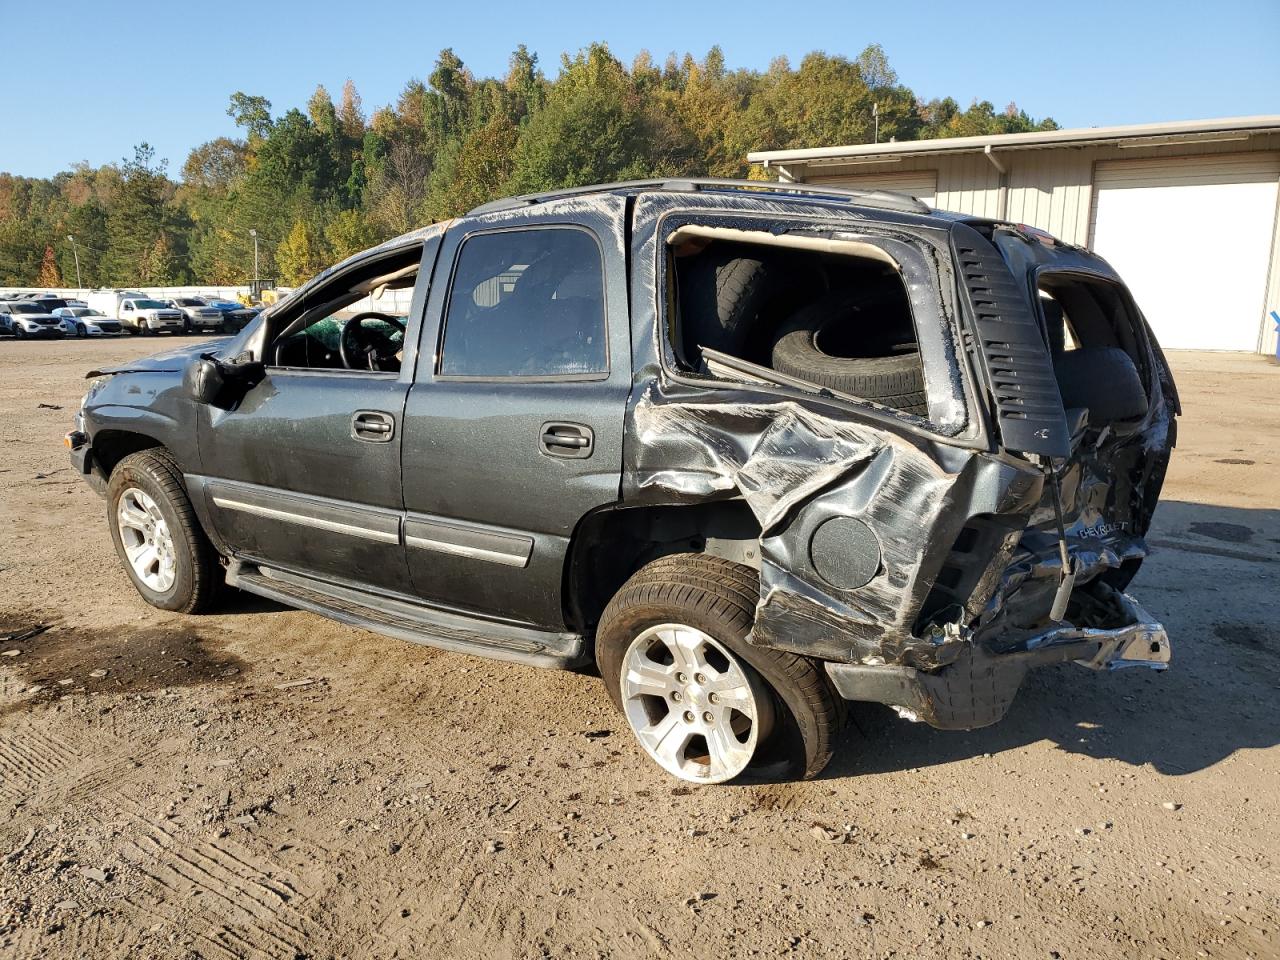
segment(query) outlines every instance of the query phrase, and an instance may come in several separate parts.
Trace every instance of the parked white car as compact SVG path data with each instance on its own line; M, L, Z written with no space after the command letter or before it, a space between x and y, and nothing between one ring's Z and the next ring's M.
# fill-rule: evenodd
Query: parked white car
M123 334L123 326L119 320L107 317L98 311L87 307L65 307L53 310L53 315L60 319L65 333L69 336L81 337L116 336Z
M19 339L32 338L60 338L64 335L61 321L53 316L43 307L32 301L0 301L0 329Z

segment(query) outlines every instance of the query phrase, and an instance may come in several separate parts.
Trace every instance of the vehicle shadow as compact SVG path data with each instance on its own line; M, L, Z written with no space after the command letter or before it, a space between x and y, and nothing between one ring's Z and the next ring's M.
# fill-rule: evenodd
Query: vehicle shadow
M1033 743L1050 741L1063 751L1152 767L1164 774L1181 775L1205 769L1241 750L1269 748L1280 742L1280 592L1274 588L1280 573L1280 512L1171 501L1160 505L1149 539L1153 553L1129 589L1167 627L1173 645L1173 662L1163 674L1139 668L1099 674L1070 663L1031 671L1008 715L993 727L967 732L941 731L899 719L890 708L869 704L852 704L850 724L825 777L840 777L927 767L987 754L995 755Z
M65 625L56 614L0 611L0 633L7 639L3 640L5 677L0 682L0 728L9 716L54 706L66 696L87 693L133 695L163 690L228 682L252 666L221 647L217 637L207 637L188 624L163 625L129 630Z

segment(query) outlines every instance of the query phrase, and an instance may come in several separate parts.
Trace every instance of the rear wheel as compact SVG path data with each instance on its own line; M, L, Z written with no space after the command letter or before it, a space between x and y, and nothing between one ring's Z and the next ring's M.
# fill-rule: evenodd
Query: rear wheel
M212 607L222 579L217 554L198 523L183 485L181 472L173 458L164 449L156 448L129 455L116 466L110 477L107 494L109 528L120 559L139 593L149 603L161 609L187 613L200 613Z
M759 590L754 570L716 557L678 553L643 566L617 593L602 616L596 639L596 659L607 688L645 752L667 772L694 783L720 783L742 776L776 778L815 777L830 759L841 706L820 667L809 659L746 643Z

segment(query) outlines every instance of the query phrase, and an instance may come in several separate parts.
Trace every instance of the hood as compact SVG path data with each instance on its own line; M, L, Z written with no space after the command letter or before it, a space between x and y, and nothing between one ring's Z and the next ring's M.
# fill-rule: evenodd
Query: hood
M216 348L222 341L218 340L211 341L205 340L197 343L186 344L178 348L131 361L127 365L90 370L86 375L86 379L99 376L135 372L183 372L190 363L202 354Z

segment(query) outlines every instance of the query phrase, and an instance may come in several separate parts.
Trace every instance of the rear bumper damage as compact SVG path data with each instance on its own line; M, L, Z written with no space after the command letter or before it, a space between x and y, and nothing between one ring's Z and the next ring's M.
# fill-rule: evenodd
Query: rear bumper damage
M1064 623L1027 638L1014 647L997 653L971 638L955 661L936 671L927 672L903 665L828 662L825 668L837 691L844 699L888 704L907 719L923 721L939 729L972 729L992 724L1004 718L1029 668L1068 661L1096 670L1113 670L1134 666L1165 670L1171 658L1170 642L1164 627L1127 594L1106 589L1106 612L1101 625L1079 627Z

